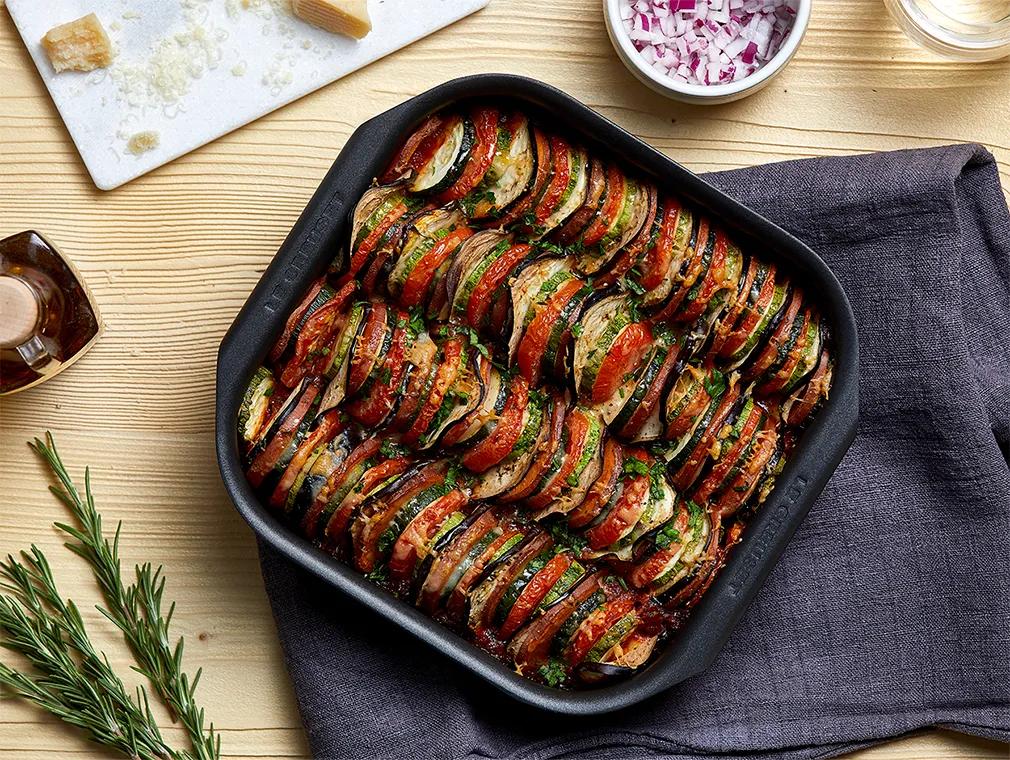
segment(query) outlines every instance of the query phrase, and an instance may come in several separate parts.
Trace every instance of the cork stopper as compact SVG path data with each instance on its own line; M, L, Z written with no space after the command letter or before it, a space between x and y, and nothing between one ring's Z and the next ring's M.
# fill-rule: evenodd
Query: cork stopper
M33 334L40 318L39 305L32 288L24 281L19 278L7 275L0 275L0 348L13 348L26 342Z

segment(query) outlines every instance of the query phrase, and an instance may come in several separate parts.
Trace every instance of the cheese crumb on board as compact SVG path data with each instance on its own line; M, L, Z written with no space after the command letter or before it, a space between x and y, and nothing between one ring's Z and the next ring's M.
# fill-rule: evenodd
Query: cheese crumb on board
M113 60L113 50L111 42L100 21L93 12L76 20L54 27L42 38L41 43L56 72L71 71L90 71L108 66Z
M298 18L332 33L338 33L360 39L366 36L372 29L367 7L367 0L291 0L292 11Z
M131 136L127 144L128 151L134 155L140 155L158 147L159 143L159 133L155 131L142 131Z

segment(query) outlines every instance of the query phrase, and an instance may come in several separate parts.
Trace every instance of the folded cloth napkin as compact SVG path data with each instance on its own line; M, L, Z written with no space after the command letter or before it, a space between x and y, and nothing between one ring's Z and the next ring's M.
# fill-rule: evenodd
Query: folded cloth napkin
M312 750L320 760L395 758L593 758L619 760L648 757L825 758L934 725L1005 741L1010 738L1010 219L993 157L980 146L960 145L935 149L796 161L710 175L706 178L809 243L833 268L854 304L861 340L861 418L857 440L715 663L702 674L638 706L607 716L579 719L548 716L510 700L262 546L262 569Z

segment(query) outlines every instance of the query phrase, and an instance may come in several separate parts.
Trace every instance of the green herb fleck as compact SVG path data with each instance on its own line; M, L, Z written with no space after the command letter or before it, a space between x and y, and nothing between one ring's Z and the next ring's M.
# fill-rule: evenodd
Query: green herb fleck
M546 685L553 687L559 687L567 680L568 676L567 668L561 659L552 657L548 662L541 666L538 670L538 674Z
M704 388L711 398L715 399L721 397L727 388L727 380L725 374L718 370L713 368L704 380Z

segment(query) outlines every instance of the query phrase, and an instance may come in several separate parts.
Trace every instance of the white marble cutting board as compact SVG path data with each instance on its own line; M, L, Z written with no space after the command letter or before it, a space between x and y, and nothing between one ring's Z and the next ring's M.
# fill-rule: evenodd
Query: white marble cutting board
M9 11L97 187L110 190L486 6L490 0L368 0L374 30L361 41L330 34L294 18L282 0L6 0ZM51 27L80 17L95 11L118 51L111 67L86 73L75 72L55 73L39 42ZM144 130L158 132L159 147L138 156L127 151L129 137Z

